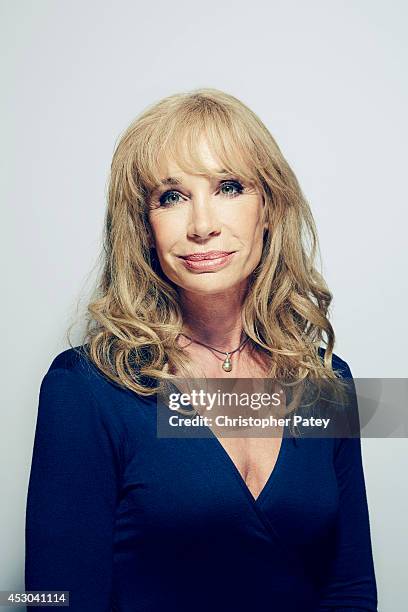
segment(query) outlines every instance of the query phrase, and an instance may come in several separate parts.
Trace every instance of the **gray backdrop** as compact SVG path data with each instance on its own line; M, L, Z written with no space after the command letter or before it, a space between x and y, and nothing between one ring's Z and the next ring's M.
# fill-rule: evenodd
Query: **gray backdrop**
M338 339L335 352L348 362L355 377L407 377L406 334L407 289L406 276L407 208L406 168L407 48L406 43L407 5L401 1L360 0L344 2L311 1L189 2L83 1L0 1L1 14L2 154L1 186L3 233L2 366L3 380L1 470L2 479L0 589L23 589L25 505L40 382L54 356L67 346L63 334L75 313L76 300L90 287L102 229L108 171L115 143L120 133L146 105L172 93L202 86L221 88L246 102L268 126L298 177L313 209L319 232L325 277L334 293L333 322ZM363 439L363 454L381 612L406 610L408 599L405 579L408 505L406 478L407 439Z

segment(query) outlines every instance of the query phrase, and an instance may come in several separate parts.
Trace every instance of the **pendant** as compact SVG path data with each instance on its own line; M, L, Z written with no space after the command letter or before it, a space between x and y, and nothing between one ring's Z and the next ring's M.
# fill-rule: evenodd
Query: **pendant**
M224 361L222 365L222 369L227 372L230 372L232 369L232 364L228 352L226 358Z

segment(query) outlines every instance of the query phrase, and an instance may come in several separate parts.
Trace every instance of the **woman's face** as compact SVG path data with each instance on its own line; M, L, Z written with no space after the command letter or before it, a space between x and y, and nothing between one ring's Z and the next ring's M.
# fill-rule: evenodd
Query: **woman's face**
M262 252L264 231L268 224L263 222L262 212L263 202L262 197L253 185L242 184L232 176L225 179L212 178L184 173L175 164L168 162L160 179L169 181L150 196L149 220L153 234L154 244L161 267L165 275L181 288L189 292L204 294L218 294L234 287L241 288L259 262ZM221 251L233 254L199 262L183 259L185 255L203 253L208 255L208 251ZM200 151L210 167L219 169L204 140Z

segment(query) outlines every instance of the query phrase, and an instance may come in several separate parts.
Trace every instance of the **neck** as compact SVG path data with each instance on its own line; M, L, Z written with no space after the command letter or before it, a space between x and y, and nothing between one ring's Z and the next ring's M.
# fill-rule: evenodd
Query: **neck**
M194 339L209 345L222 351L231 351L237 348L245 338L242 325L242 305L245 293L245 287L239 291L235 288L231 288L231 290L217 294L205 295L184 291L180 293L183 316L183 325L182 332Z

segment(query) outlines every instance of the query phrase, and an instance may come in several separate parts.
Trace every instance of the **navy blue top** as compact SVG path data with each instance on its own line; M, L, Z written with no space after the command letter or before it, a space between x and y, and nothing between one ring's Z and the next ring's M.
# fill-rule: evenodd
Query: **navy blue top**
M25 590L69 590L71 612L182 612L193 610L281 612L377 611L377 596L361 450L361 438L294 438L284 433L277 462L262 492L255 500L239 472L215 434L205 437L162 438L157 436L157 395L146 398L107 380L84 356L70 348L55 357L41 383L26 512ZM333 366L341 370L341 376L352 378L348 364L333 354Z

